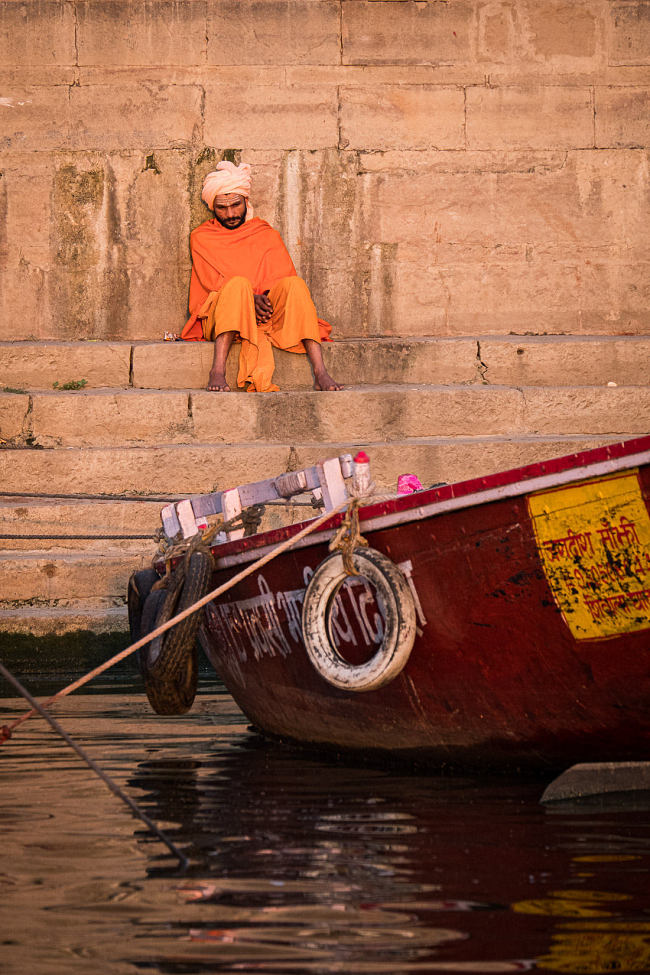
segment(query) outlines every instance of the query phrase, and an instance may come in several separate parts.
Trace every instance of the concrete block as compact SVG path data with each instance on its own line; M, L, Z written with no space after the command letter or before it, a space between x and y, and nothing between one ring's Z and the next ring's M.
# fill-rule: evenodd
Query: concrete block
M192 408L196 437L199 442L289 442L394 441L412 437L479 435L521 432L522 399L519 391L484 387L391 386L378 389L371 387L345 390L337 394L281 393L246 396L243 405L240 397L197 392L192 397Z
M283 86L286 82L286 73L284 67L276 65L259 66L243 65L208 65L204 62L199 65L182 66L158 64L138 66L134 68L127 65L114 65L110 64L82 66L77 69L78 82L81 86L96 87L103 86L116 87L135 84L145 84L155 88L162 86L199 86L223 84L234 89L243 88L250 84L258 84L262 86ZM199 135L196 143L201 143Z
M600 147L638 147L647 148L650 144L650 118L648 110L650 94L650 88L627 87L613 88L598 88L596 90L596 145Z
M118 145L124 150L133 149L150 151L190 145L200 131L202 110L202 91L198 85L155 85L126 83L120 86L78 87L70 88L70 132L66 147L76 149L112 149ZM98 112L98 100L102 108Z
M83 634L87 632L102 634L107 633L117 633L124 634L124 646L128 646L128 611L125 605L106 605L110 601L98 599L76 600L69 606L35 606L23 605L18 608L0 609L0 634L26 634L34 638L60 636L80 631Z
M193 152L176 149L144 152L139 148L130 153L113 154L103 162L110 197L107 203L116 213L122 235L126 238L128 249L128 263L131 269L153 275L158 267L163 266L169 276L175 266L185 276L184 283L187 292L190 267L188 241L191 225L193 197L200 196L200 186L204 173L198 174ZM149 301L154 301L157 308L164 307L167 299L165 294L160 301L152 288ZM136 306L141 310L142 304Z
M625 387L531 388L526 390L525 419L527 433L547 435L551 433L571 434L611 435L647 434L650 411L650 387L645 386Z
M568 58L591 58L596 55L599 36L603 26L600 21L601 13L599 6L590 0L583 2L570 2L566 0L544 5L528 0L517 11L517 16L521 15L523 39L525 46L532 51L534 57L547 59Z
M204 138L208 144L219 145L226 143L231 146L286 150L300 148L311 150L333 147L338 144L338 108L336 91L314 86L282 87L251 85L238 91L227 85L206 85Z
M352 87L359 85L367 87L379 87L385 85L397 85L407 83L411 85L437 85L446 87L485 84L485 66L477 62L472 64L461 63L456 65L440 64L410 64L406 75L403 65L390 64L380 65L288 65L284 77L288 85L317 84L325 86L345 85ZM393 0L383 0L383 2L393 2Z
M41 152L47 150L68 148L70 140L69 88L66 84L59 86L33 86L22 88L17 87L4 90L0 107L2 123L0 130L0 151L25 152Z
M230 65L252 64L256 65L275 64L287 65L300 64L338 64L340 60L339 17L339 3L335 0L260 0L243 4L238 0L209 0L207 7L207 33L208 39L207 60L209 64Z
M160 523L161 502L131 501L92 501L27 498L11 499L1 498L0 503L0 534L11 536L0 540L0 550L35 550L46 551L52 549L81 550L100 550L105 546L138 552L148 550L153 544L153 536ZM118 536L144 536L139 539L118 538ZM94 536L86 538L72 537L81 535Z
M90 340L107 338L119 340L125 336L126 329L125 312L129 296L129 272L123 261L116 265L103 266L100 262L96 268L87 271L82 267L71 269L61 266L53 267L46 275L47 298L49 303L51 331L45 337L74 340L82 338ZM109 259L119 256L121 249L118 244L114 252L109 252Z
M451 4L443 3L395 3L384 0L342 0L342 25L343 63L351 65L375 65L449 64L472 62L473 5L465 0Z
M159 342L155 343L141 343L133 345L133 385L138 388L162 389L167 388L184 388L193 389L205 386L212 362L214 349L213 343L201 342ZM237 350L228 358L228 382L236 374Z
M89 446L163 442L168 443L189 442L193 439L191 418L188 413L188 398L186 392L162 392L97 390L86 392L82 390L77 392L52 393L36 392L33 396L33 431L36 441L43 446Z
M469 153L471 157L490 155L489 160L458 160L459 152L445 164L435 153L418 163L406 152L391 157L364 156L363 168L370 170L364 184L363 210L366 215L364 230L368 238L397 244L400 266L413 254L425 267L457 263L485 263L492 260L507 261L566 260L570 258L619 262L632 256L644 260L647 207L638 201L647 199L648 176L643 153L595 150L553 154L535 159L535 154Z
M187 300L190 271L188 258L180 264L167 264L162 259L160 265L147 260L128 268L128 310L124 308L124 316L121 320L124 329L121 337L125 338L159 340L164 339L165 332L180 334L187 317Z
M489 0L477 6L478 57L479 63L489 64L491 85L514 84L524 85L552 77L552 83L561 85L584 84L595 79L602 70L603 38L605 27L603 9L589 0L573 3L560 1L552 4L541 4L528 0L516 3Z
M650 65L650 7L645 0L632 1L628 0L614 0L609 6L609 28L608 45L609 63L615 65Z
M0 374L3 383L18 387L52 389L55 382L61 385L72 380L85 380L85 387L129 386L130 348L129 344L102 343L0 342Z
M34 66L74 65L76 59L75 44L75 12L72 5L61 0L24 0L24 2L5 2L0 5L0 64L21 66L26 63Z
M129 576L132 572L150 565L151 552L134 553L130 554L120 550L105 549L104 553L77 553L0 552L0 590L5 601L22 601L36 603L55 600L88 599L101 595L106 597L123 598L126 593Z
M47 273L39 266L23 258L17 267L8 267L4 272L0 271L0 341L15 339L17 331L25 339L35 338L41 335L52 337L56 327L50 316L46 285Z
M534 88L501 88L473 87L467 89L467 145L471 149L531 148L535 149L576 148L588 148L594 145L592 96L588 88L539 86Z
M49 491L70 493L70 485L74 485L75 492L88 492L108 495L126 493L186 495L233 487L241 483L265 479L275 471L282 473L292 468L292 449L285 445L256 444L233 448L211 445L136 447L98 447L88 448L0 450L0 481L6 491L22 491L35 484L46 484ZM338 452L323 444L319 457L335 456Z
M464 146L465 97L462 89L458 88L400 85L380 88L361 86L341 88L341 134L344 145L354 149L383 150L396 147L410 149L456 149Z
M650 340L649 336L609 338L574 338L566 336L516 337L480 338L479 352L484 382L522 386L606 386L610 381L622 386L638 385L643 386L648 384L650 356Z
M579 287L579 331L586 334L614 335L618 334L647 335L650 331L650 285L647 261L627 263L624 259L619 263L587 263L573 270Z
M498 178L494 173L447 173L427 172L413 173L406 171L386 173L368 180L368 220L371 237L397 245L397 262L403 262L405 245L409 254L420 254L423 266L459 262L484 262L498 252L501 259L523 252L521 242L513 234L505 238L498 220L500 202L496 185Z
M399 324L401 336L433 334L444 335L491 334L554 334L563 333L608 335L613 333L646 334L649 326L647 273L643 265L593 264L586 261L565 264L558 261L534 261L426 266L419 251L400 248L401 263L397 266L391 295L392 307L391 322Z
M67 541L65 537L66 530L54 534L58 536L51 539L43 537L44 533L39 531L34 531L34 537L30 538L27 534L0 539L0 553L18 553L36 550L43 555L60 552L98 552L106 545L110 545L113 550L118 550L126 554L139 555L143 552L152 552L154 548L153 531L140 538L141 534L133 531L122 533L138 536L130 539L124 538L118 538L105 541L92 537L83 538L72 537ZM90 534L81 529L75 532L71 528L66 532L70 535Z
M330 372L344 384L423 383L469 383L477 380L477 344L473 339L447 341L432 339L403 341L398 339L342 340L323 344L324 359ZM136 344L133 349L133 385L142 388L186 388L201 389L205 387L213 357L213 344L201 342L185 343ZM281 390L308 389L312 384L311 370L304 356L274 350L276 366L274 380ZM227 362L227 380L235 390L240 346L235 345Z
M110 0L99 3L83 0L77 5L79 65L108 65L144 66L148 65L185 66L204 64L206 40L205 11L201 4L168 0L145 0L136 4L129 0Z
M647 207L638 203L647 196L648 176L642 152L598 151L570 152L559 165L527 173L505 171L496 176L489 219L496 242L503 251L505 245L525 244L526 261L551 258L565 261L572 258L618 263L622 260L645 259L644 228L648 220ZM490 200L485 198L491 186L485 180L481 200L487 207Z
M24 434L30 405L29 396L3 390L12 387L4 386L4 376L0 388L0 449L8 441L17 440Z
M558 150L494 150L476 151L463 149L454 151L430 151L388 150L382 153L360 152L358 160L358 171L363 174L380 174L387 177L412 179L419 177L469 175L497 175L503 173L535 174L563 168L567 161L567 152Z
M40 268L48 266L50 253L49 220L44 218L44 210L49 219L48 206L52 187L52 157L50 153L14 153L8 150L0 162L3 175L0 185L0 203L3 213L5 240L15 242L17 246L6 246L2 251L3 269L23 267L30 262ZM5 111L0 104L0 114Z
M6 65L0 64L0 86L4 89L20 88L20 89L44 86L70 86L78 80L78 70L74 65L64 66L58 66L33 64L25 61L15 65Z
M515 8L509 3L500 2L496 3L489 1L477 6L477 53L479 62L486 61L492 64L511 63L516 59L516 47L519 40L519 24L518 19L515 15Z

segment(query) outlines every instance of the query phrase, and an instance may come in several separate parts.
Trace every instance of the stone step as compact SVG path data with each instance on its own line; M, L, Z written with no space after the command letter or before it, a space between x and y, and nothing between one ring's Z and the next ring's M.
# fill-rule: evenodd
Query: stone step
M527 336L494 337L483 336L454 338L346 339L323 345L324 357L333 376L345 385L486 383L516 385L605 385L609 382L631 385L647 383L650 357L650 336L605 337ZM133 346L132 385L144 388L203 388L206 384L212 357L212 346L207 343L176 343L163 345L159 344ZM303 389L311 384L308 368L300 356L276 350L276 383L283 390ZM237 360L236 352L229 357L227 376L233 390L236 382Z
M612 381L624 386L647 383L647 364L650 359L650 336L478 336L450 338L426 337L354 339L343 339L323 345L325 359L333 375L346 385L397 383L481 383L519 385L605 385ZM52 389L54 384L85 383L83 388L128 387L159 389L204 389L214 351L210 343L160 342L26 342L0 342L0 389ZM303 357L275 350L275 380L282 390L307 389L311 386L310 371ZM228 360L227 379L235 388L238 356L236 345Z
M22 605L18 607L8 607L0 602L0 634L25 634L37 639L54 636L61 636L73 632L88 632L98 634L116 633L124 635L124 646L128 646L128 613L126 603L122 601L117 604L111 600L96 598L97 599L74 600L71 605Z
M125 552L111 547L91 552L81 551L55 550L45 553L40 551L0 552L0 590L3 608L17 608L21 605L33 606L55 604L69 604L70 600L91 600L99 598L116 601L119 605L125 598L128 579L132 571L151 566L154 544L144 544L139 552Z
M364 448L370 456L373 477L380 491L394 491L399 473L416 473L424 485L481 476L622 440L636 435L631 431L621 431L620 435L412 438L393 443L351 440L316 443L211 445L40 449L29 448L0 450L0 484L5 492L22 492L27 486L36 493L87 493L110 495L128 493L185 495L221 490L312 465L323 459Z
M34 341L18 341L14 342L0 342L0 387L24 390L35 389L52 389L54 384L78 383L83 382L87 388L110 386L125 387L130 385L132 343L126 342L83 341L77 342Z
M30 550L37 548L41 551L52 549L95 550L107 544L122 551L139 551L151 540L160 523L159 513L162 501L88 500L15 498L0 497L0 550ZM75 537L83 534L90 537L84 538Z
M650 386L513 387L490 385L403 385L354 387L335 393L291 392L241 396L230 394L215 395L204 391L86 390L71 393L36 391L29 395L0 393L0 417L4 402L14 409L13 429L23 431L13 441L46 447L154 446L158 444L285 444L295 442L399 442L408 438L487 436L561 435L609 436L647 432L650 411Z

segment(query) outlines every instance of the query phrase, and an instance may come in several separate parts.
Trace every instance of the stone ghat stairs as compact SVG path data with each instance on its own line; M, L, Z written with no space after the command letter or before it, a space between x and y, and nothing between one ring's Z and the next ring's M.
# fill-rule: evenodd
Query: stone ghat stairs
M424 485L473 477L650 432L650 337L488 336L455 338L343 339L324 349L329 370L347 387L340 393L314 393L306 358L276 352L276 380L282 391L274 394L211 394L204 391L213 348L205 343L97 342L0 342L0 645L18 634L42 637L74 632L127 634L125 595L129 573L150 563L163 498L211 491L271 477L362 446L370 456L374 480L381 491L394 491L399 473L416 473ZM235 386L236 349L229 361L229 381ZM295 509L286 517L312 516L311 509Z

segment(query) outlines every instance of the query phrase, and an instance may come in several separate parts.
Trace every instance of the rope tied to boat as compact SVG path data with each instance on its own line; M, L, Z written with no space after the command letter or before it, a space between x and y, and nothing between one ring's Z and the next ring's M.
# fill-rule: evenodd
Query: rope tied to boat
M210 544L218 532L223 528L218 522L191 538L172 543L171 547L167 542L167 548L163 551L165 562L166 574L153 584L151 590L168 589L172 583L176 586L180 586L184 580L188 569L190 560L193 554L198 551L204 552L209 558L214 567L214 558L211 551ZM177 559L183 559L176 564L175 570L172 570L172 562ZM161 548L164 544L164 540L161 536Z
M245 537L255 534L260 524L265 511L265 504L255 504L244 509L227 521L220 517L206 529L188 539L179 539L178 535L170 541L166 536L162 527L157 530L153 539L158 542L159 551L167 563L183 555L187 557L187 553L191 554L200 547L204 547L210 552L209 545L219 533L226 533L243 529Z
M358 508L363 498L356 497L351 500L341 524L329 545L329 552L341 551L344 569L348 575L359 576L359 571L355 568L352 556L356 548L368 546L368 542L360 532Z

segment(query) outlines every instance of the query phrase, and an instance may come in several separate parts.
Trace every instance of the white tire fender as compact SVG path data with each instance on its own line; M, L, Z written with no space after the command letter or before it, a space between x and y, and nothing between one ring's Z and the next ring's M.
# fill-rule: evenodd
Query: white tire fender
M410 656L416 633L416 610L408 582L399 568L378 550L360 547L354 550L352 558L355 569L374 587L384 620L384 636L381 644L371 659L360 665L353 665L340 656L333 643L331 620L335 597L342 584L351 577L345 571L342 555L337 551L326 558L316 569L305 592L302 614L302 631L304 643L311 662L324 679L335 687L352 691L366 691L378 688L392 680L400 673Z

